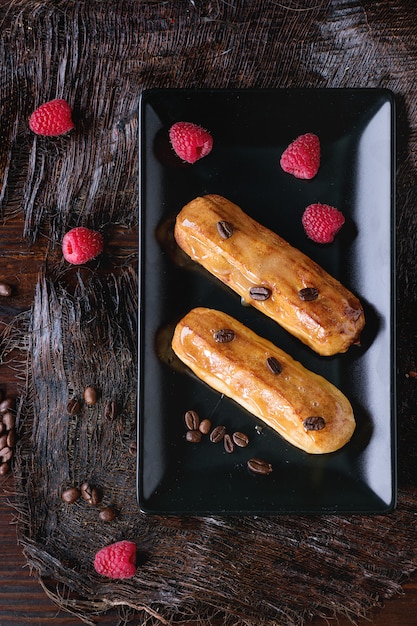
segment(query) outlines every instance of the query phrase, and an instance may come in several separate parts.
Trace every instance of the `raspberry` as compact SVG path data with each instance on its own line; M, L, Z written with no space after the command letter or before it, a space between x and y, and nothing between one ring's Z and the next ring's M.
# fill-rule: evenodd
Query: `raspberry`
M208 155L212 149L213 143L213 139L210 133L202 127L190 122L177 122L170 128L169 133L171 144L176 154L183 160L191 164Z
M29 120L29 127L35 134L46 136L57 136L65 134L74 128L71 109L68 103L62 99L56 99L51 101L44 103L33 112Z
M94 567L97 573L109 578L118 579L123 579L133 577L136 571L136 545L131 541L123 540L109 545L102 548L96 553L94 561Z
M302 223L308 237L317 243L327 244L333 241L335 236L339 231L345 222L343 214L337 209L331 206L324 204L316 203L308 206L305 210L302 217Z
M69 262L73 264L78 265L88 262L98 256L103 251L103 237L99 232L83 227L76 227L66 233L63 238L62 245L63 257Z
M282 154L280 161L280 165L285 172L291 174L300 179L312 179L318 172L320 165L320 142L318 136L309 132L300 136L291 143Z

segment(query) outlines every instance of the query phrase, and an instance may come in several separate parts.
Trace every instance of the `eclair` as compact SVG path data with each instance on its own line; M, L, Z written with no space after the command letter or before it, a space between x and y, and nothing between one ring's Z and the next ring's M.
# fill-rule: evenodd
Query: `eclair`
M194 199L182 208L176 218L174 236L177 243L184 252L239 295L244 302L249 303L272 319L319 354L325 356L346 352L353 343L358 343L365 321L363 308L358 298L314 261L275 233L245 214L240 207L220 195L207 195Z

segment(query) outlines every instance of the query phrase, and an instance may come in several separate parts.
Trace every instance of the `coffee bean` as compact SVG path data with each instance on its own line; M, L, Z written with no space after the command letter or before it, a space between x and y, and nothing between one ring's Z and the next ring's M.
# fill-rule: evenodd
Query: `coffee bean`
M0 413L5 413L9 411L14 408L14 402L13 398L10 397L6 397L5 399L0 402Z
M235 334L233 330L229 329L220 329L214 333L214 338L216 342L221 343L228 343L234 340L235 338Z
M235 444L239 447L246 447L249 443L249 437L244 433L238 431L233 433L232 437Z
M7 297L11 295L12 293L12 289L10 285L6 283L2 282L0 282L0 296Z
M199 429L202 434L206 435L210 432L211 426L211 421L208 419L206 418L202 420L199 426Z
M13 452L11 448L7 446L6 446L1 449L0 452L0 457L3 463L8 461L12 458Z
M89 386L85 388L84 393L84 399L87 405L89 406L93 406L96 404L98 395L96 390L93 386Z
M9 430L7 436L7 446L8 446L13 449L16 443L16 431L13 427L13 429Z
M91 486L88 482L84 482L81 486L81 494L84 499L91 505L96 506L100 501L100 496L99 492L97 488Z
M201 431L197 430L188 430L186 434L186 440L189 442L194 443L198 443L201 441L202 435Z
M278 360L274 357L268 357L266 362L267 364L268 369L274 374L280 374L282 371L282 366Z
M0 422L0 436L7 430L6 427L3 422Z
M184 417L185 423L188 429L191 430L198 430L200 424L200 420L199 416L197 412L193 410L189 410L185 413Z
M313 301L317 299L319 294L319 290L313 287L308 287L300 290L299 290L298 294L301 300L306 301Z
M118 407L116 401L112 400L108 400L110 401L107 401L105 406L104 413L105 418L109 421L115 421L113 420L117 417L118 411Z
M268 462L258 458L250 458L247 463L247 467L253 472L257 474L267 475L272 472L272 465Z
M326 423L324 418L320 416L310 416L303 421L303 425L306 431L317 431L322 430L325 426Z
M224 220L222 220L217 223L217 229L219 234L223 239L227 239L231 237L234 231L234 227L231 223Z
M268 299L271 295L272 291L268 288L263 286L256 286L251 288L250 287L249 293L251 298L258 301L264 301Z
M218 443L223 440L226 430L225 426L221 425L215 427L212 431L210 435L210 441L214 443Z
M227 433L224 436L223 440L224 448L227 453L232 453L234 450L234 443L231 436Z
M0 464L0 476L6 476L10 471L11 467L9 462L3 462L1 463Z
M62 493L61 497L64 502L71 504L75 502L80 496L80 490L76 487L72 487L65 489Z
M8 410L1 416L0 417L4 426L5 426L7 430L11 430L15 425L15 417L12 412Z
M0 436L0 450L6 446L7 444L8 433L6 432Z
M113 507L109 506L106 507L100 511L99 516L100 520L105 522L109 522L114 520L116 516L116 511Z
M79 413L81 406L79 400L76 398L71 398L68 402L66 407L67 411L68 414L73 416Z

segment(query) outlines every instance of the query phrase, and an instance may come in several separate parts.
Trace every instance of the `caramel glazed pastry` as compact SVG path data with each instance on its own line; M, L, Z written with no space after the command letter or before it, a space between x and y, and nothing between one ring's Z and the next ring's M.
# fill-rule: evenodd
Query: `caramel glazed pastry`
M174 234L177 243L190 257L239 294L244 301L248 302L271 318L319 354L325 356L346 352L352 343L358 343L365 321L363 309L357 297L306 255L244 213L237 205L219 195L208 195L194 199L182 208L176 219Z
M342 392L324 378L310 371L268 340L259 336L232 317L221 311L201 307L193 309L180 320L175 329L172 341L173 350L180 360L192 370L197 377L219 392L232 399L276 431L288 442L310 454L331 453L341 448L350 440L355 428L355 421L351 405Z

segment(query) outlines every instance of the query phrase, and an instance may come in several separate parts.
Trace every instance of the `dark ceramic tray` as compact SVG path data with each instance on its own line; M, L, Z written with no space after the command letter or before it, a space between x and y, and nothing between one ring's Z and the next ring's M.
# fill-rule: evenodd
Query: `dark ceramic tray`
M299 90L147 90L141 97L139 135L140 159L140 283L138 423L138 500L141 511L154 514L235 515L305 513L386 513L396 507L395 374L395 258L394 243L395 151L394 142L395 110L393 94L381 89ZM363 304L367 322L360 347L354 346L345 354L321 358L255 309L242 306L239 297L195 264L183 258L172 239L172 222L182 206L195 197L209 193L221 194L240 206L244 211L306 253L358 295ZM173 324L195 305L222 309L287 351L308 368L326 377L346 394L354 409L357 425L353 439L340 451L327 455L309 455L285 442L280 436L230 400L221 396L183 369L169 351ZM321 139L322 159L319 174L311 181L298 180L279 169L281 151L296 137L305 132L315 132ZM184 163L171 151L167 131L175 121L192 121L210 130L215 143L211 154L192 165ZM184 412L191 409L232 431L244 431L250 438L249 446L229 454L206 437L196 445L185 440ZM311 202L323 202L340 208L347 220L333 244L321 247L306 238L301 223L302 211ZM268 477L250 474L246 464L249 457L260 457L272 463L273 471Z

